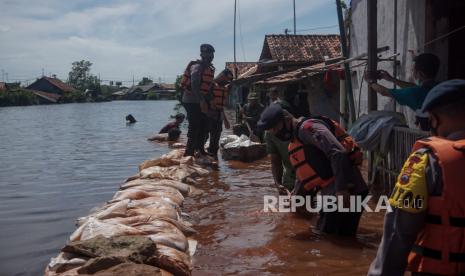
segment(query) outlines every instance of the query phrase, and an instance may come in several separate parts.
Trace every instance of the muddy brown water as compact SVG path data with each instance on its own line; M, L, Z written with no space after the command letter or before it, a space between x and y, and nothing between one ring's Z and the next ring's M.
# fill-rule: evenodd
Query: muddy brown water
M266 158L252 163L244 163L236 161L220 161L220 169L198 182L203 193L186 201L184 210L190 214L198 233L195 237L199 243L194 259L193 275L366 275L368 267L375 255L382 233L383 213L364 213L356 238L341 238L319 235L310 230L316 219L304 218L288 213L263 213L263 195L277 195L277 191L272 185L272 178L269 159Z

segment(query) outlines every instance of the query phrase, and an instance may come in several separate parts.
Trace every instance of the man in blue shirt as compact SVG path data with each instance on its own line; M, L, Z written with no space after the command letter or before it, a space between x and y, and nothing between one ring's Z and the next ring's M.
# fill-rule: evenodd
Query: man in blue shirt
M439 69L440 63L439 59L436 55L428 53L418 55L413 59L414 63L412 72L416 83L412 83L399 80L393 77L384 70L380 70L377 77L393 83L400 87L400 89L390 89L382 85L375 83L366 76L366 79L369 85L373 90L382 95L393 98L401 105L405 105L409 107L417 113L417 124L420 124L421 129L427 130L427 123L418 111L421 107L425 98L428 93L437 83L435 80L436 75Z

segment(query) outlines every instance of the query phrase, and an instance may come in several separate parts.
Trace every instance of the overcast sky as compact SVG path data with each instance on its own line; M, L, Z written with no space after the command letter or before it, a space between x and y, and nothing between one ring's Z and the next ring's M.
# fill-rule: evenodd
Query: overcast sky
M26 80L30 82L42 75L42 67L46 75L55 74L65 81L73 61L85 59L93 62L92 73L100 76L102 80L131 81L134 74L136 81L148 75L156 81L160 78L167 82L173 82L176 75L181 74L188 61L198 58L200 43L210 43L216 48L214 64L217 69L223 69L225 61L233 61L233 22L234 0L143 0L137 1L79 0L0 0L0 69L7 73L9 81ZM283 34L285 28L293 29L292 0L238 0L237 49L237 61L257 61L261 51L265 34ZM297 32L300 34L317 33L338 33L336 7L334 0L296 0L297 20L297 30L311 30ZM313 29L312 28L333 26L328 28Z

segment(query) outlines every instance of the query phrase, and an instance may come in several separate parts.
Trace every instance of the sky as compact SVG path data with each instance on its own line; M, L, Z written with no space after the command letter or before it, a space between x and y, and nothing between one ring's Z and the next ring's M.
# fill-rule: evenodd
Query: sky
M215 47L215 58L213 62L218 71L224 68L225 61L233 61L233 34L234 0L136 0L130 1L112 0L0 0L0 60L1 80L20 81L24 84L30 83L42 75L55 75L62 80L66 80L73 61L88 60L92 62L91 73L99 76L104 83L111 80L121 81L128 86L132 84L133 76L136 82L144 77L149 77L156 81L173 83L176 76L181 74L188 62L199 58L199 44L210 43ZM266 34L283 34L285 29L293 29L293 0L237 0L238 6L236 34L236 53L237 61L258 61ZM321 33L326 34L338 33L336 5L334 0L296 0L297 34Z

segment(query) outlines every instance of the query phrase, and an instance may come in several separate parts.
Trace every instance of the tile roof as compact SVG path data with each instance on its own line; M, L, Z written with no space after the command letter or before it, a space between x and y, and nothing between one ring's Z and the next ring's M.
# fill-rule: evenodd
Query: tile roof
M269 59L277 61L307 62L312 63L319 63L324 61L324 57L333 58L341 55L341 51L339 35L319 35L266 35L265 38L262 51L260 56L260 60L264 60Z
M257 64L257 62L236 62L237 67L238 71L238 76L240 76L249 70ZM234 72L233 67L234 69L234 62L226 62L224 66Z
M71 86L67 84L56 78L47 77L43 77L44 79L48 81L53 85L60 89L61 90L65 92L76 92L77 90Z

